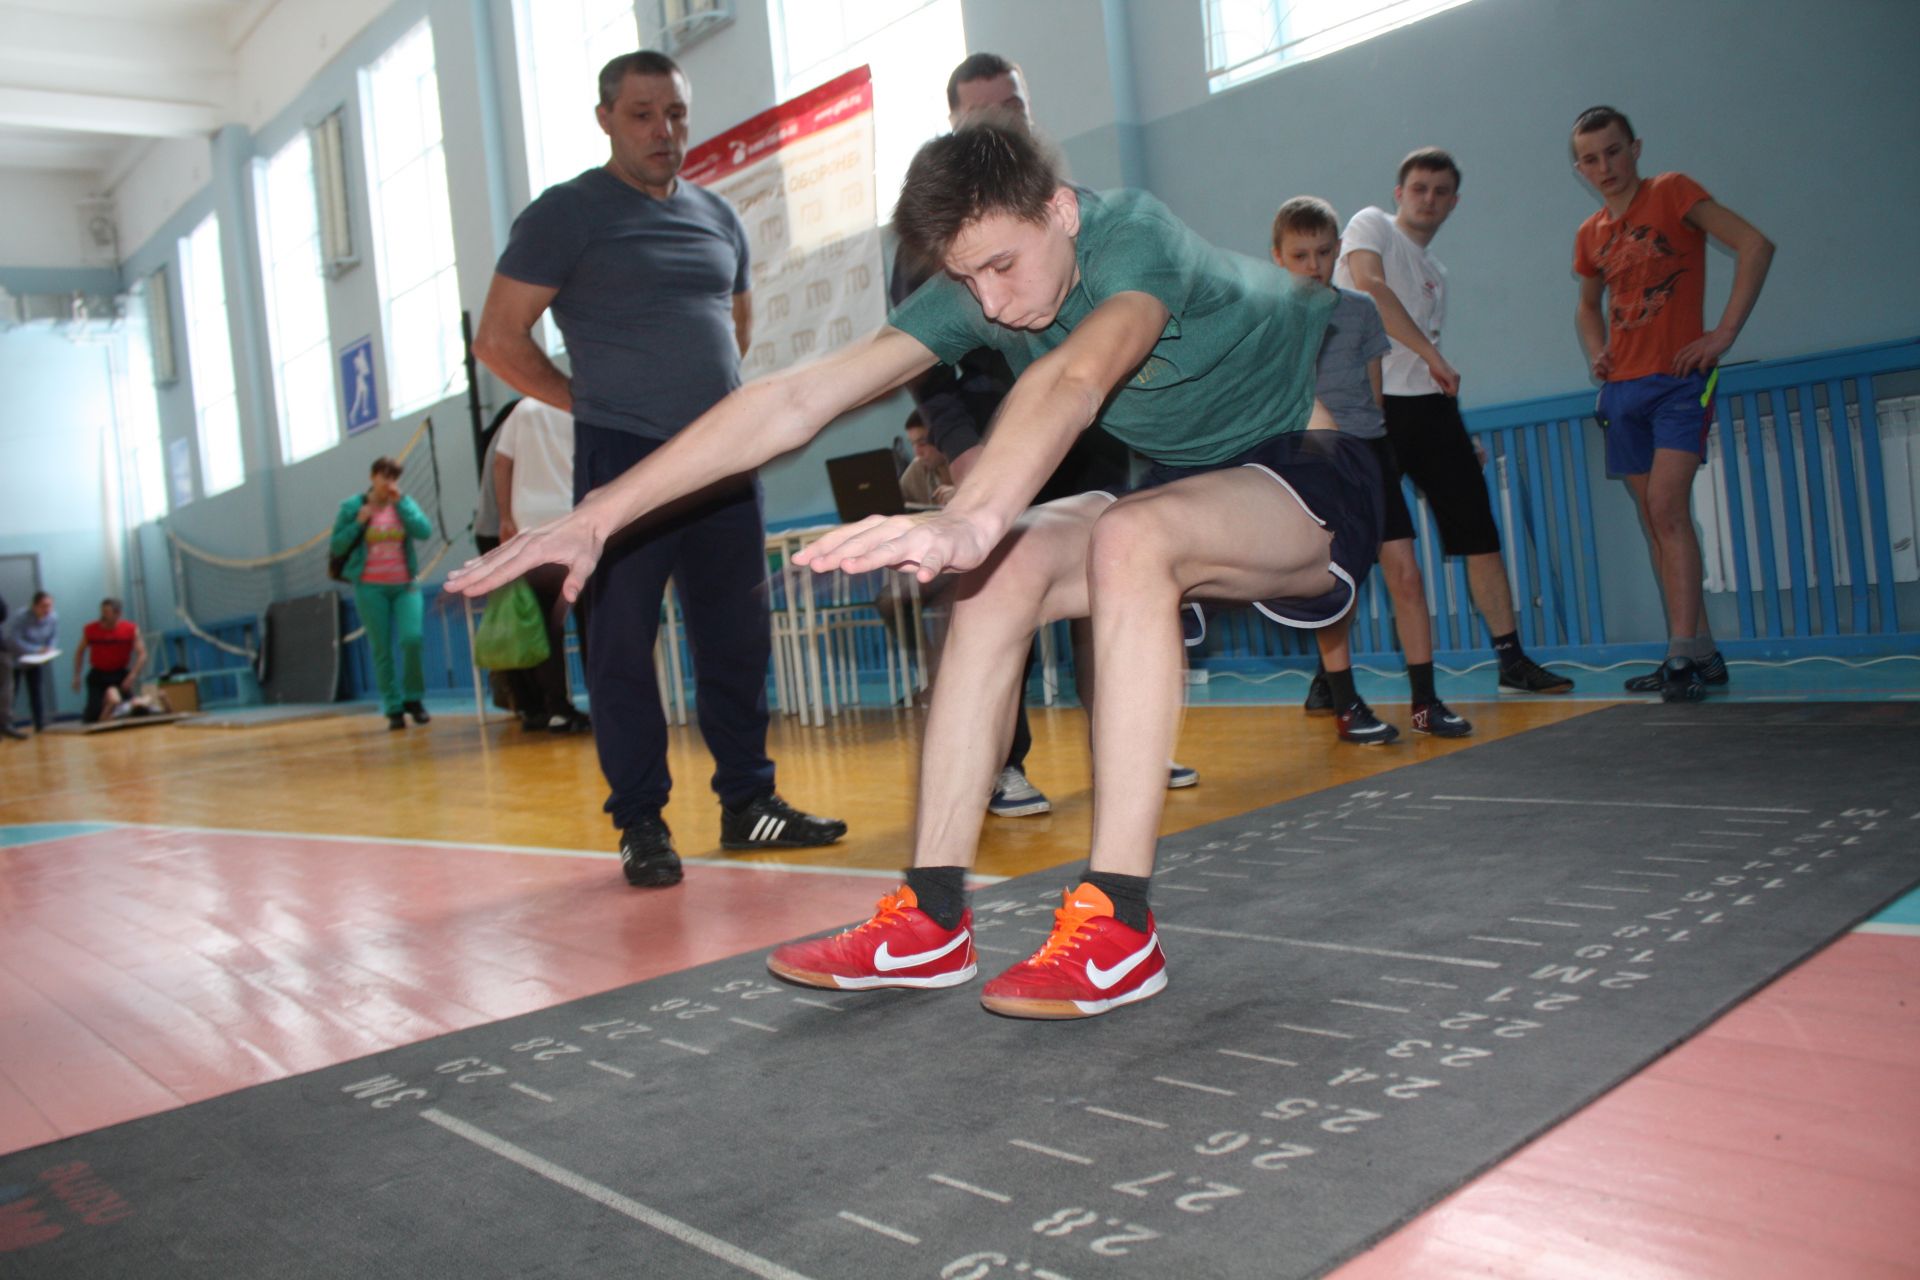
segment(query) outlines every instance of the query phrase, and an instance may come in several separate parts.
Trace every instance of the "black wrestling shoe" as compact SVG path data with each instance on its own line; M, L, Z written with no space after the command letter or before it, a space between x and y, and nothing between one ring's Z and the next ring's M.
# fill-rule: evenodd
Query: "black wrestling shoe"
M1415 704L1411 713L1411 726L1414 732L1444 738L1461 738L1472 735L1472 724L1437 699L1428 702Z
M1317 671L1310 681L1303 707L1305 715L1317 717L1335 715L1335 708L1330 683L1324 671Z
M722 805L721 844L724 849L741 850L812 847L830 844L846 834L847 826L843 821L812 816L796 810L776 794L767 793L734 810Z
M1689 658L1673 658L1666 661L1660 669L1661 684L1659 690L1662 701L1666 703L1702 701L1705 697L1706 687L1701 668Z
M1707 686L1723 686L1728 684L1730 679L1726 663L1722 653L1716 649L1708 659L1696 663L1701 679ZM1623 686L1626 691L1636 693L1656 693L1662 690L1664 665L1651 671L1625 681Z
M1399 735L1396 727L1378 719L1363 700L1357 700L1337 714L1337 732L1341 740L1366 745L1383 745L1396 741Z
M390 714L387 718L389 731L403 730L407 727L405 715L397 712Z
M424 725L430 722L432 717L420 701L408 701L403 704L403 711L411 716L415 724Z
M669 887L683 880L682 864L673 846L670 830L658 813L642 817L639 821L623 830L619 851L624 875L629 884L636 887Z
M1572 679L1550 671L1529 658L1522 657L1500 670L1497 688L1503 692L1509 691L1548 694L1567 694L1575 687Z
M546 731L557 734L567 734L590 733L592 729L590 717L576 708L569 708L567 711L549 720L545 726Z

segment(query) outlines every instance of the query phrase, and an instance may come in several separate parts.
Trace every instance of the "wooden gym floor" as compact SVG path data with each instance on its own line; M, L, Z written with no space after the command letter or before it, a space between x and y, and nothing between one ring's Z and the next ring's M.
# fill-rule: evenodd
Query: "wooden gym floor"
M425 728L389 734L381 717L356 716L234 731L168 727L0 744L0 1150L12 1150L759 947L861 917L907 859L920 716L866 711L817 730L777 721L772 744L783 794L803 808L848 819L851 835L834 849L721 856L705 753L693 730L673 731L674 800L667 813L690 874L675 891L631 891L620 878L591 739L537 735L449 711ZM1914 1276L1920 1270L1920 915L1912 903L1845 937L1619 1089L1461 1190L1337 1273L1347 1280L1394 1276ZM1362 749L1333 743L1330 722L1306 720L1295 706L1209 706L1188 712L1178 756L1201 771L1200 786L1169 794L1163 830L1180 830L1588 712L1594 703L1515 701L1455 704L1478 726L1474 739ZM1084 856L1090 816L1084 722L1078 711L1034 709L1031 777L1055 802L1048 817L987 821L977 870L1001 877L1057 866L1066 885Z

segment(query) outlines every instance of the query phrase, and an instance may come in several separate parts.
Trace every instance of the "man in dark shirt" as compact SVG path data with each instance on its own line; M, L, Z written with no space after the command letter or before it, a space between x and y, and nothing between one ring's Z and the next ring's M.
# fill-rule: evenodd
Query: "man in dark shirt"
M969 352L953 365L937 365L907 384L935 445L950 461L955 482L963 481L979 455L996 413L1015 380L1005 356L990 347ZM981 52L970 55L952 70L947 87L950 125L957 128L967 121L995 118L1032 129L1031 99L1022 68L997 54ZM1034 501L1042 502L1092 491L1121 492L1129 485L1130 457L1126 446L1096 425L1081 434ZM1030 648L1018 692L1013 738L988 803L989 813L1004 818L1049 813L1050 801L1027 777L1025 764L1033 743L1024 698L1032 676L1035 654ZM934 268L898 253L889 280L889 301L896 307L937 272ZM1083 704L1090 704L1092 687L1090 629L1084 619L1072 624L1077 685ZM1199 781L1196 770L1174 763L1169 771L1170 787L1189 787Z
M740 218L721 197L677 177L686 152L690 89L683 72L665 55L643 51L614 59L600 72L597 120L612 142L609 162L543 192L517 219L491 285L475 341L476 355L515 389L575 415L574 501L626 472L739 385L739 358L748 345L751 322L748 247ZM736 850L829 844L845 833L845 823L800 813L774 793L774 763L766 756L770 638L761 496L750 473L728 477L609 546L580 601L594 732L628 883L657 888L679 882L682 870L661 812L670 788L665 721L651 657L667 578L675 581L697 672L696 705L700 729L717 762L712 784L723 806L721 845ZM573 376L560 372L532 337L533 325L550 309L566 341Z

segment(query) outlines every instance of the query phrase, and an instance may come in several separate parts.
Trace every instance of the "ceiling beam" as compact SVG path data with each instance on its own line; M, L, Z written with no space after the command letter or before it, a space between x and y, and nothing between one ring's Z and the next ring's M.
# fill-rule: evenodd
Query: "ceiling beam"
M144 137L174 137L205 136L218 130L225 123L223 111L215 105L86 93L78 93L0 85L0 125L69 130L79 132Z

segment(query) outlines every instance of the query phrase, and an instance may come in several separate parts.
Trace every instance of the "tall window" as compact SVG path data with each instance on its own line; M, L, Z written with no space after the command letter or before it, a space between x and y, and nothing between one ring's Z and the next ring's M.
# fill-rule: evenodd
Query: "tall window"
M1317 58L1467 2L1463 0L1202 0L1206 18L1209 88L1213 93L1255 79L1291 64Z
M238 486L245 479L237 396L217 215L210 214L179 244L183 304L203 495L214 495Z
M423 20L362 73L362 88L376 251L376 273L384 326L390 416L397 416L466 390L459 299L431 27Z
M168 513L160 420L154 386L154 359L144 291L157 286L151 277L134 288L134 304L128 308L126 324L113 351L113 372L115 418L125 507L129 523L142 524Z
M967 55L960 0L773 0L770 11L774 27L774 68L779 100L784 101L863 64L871 66L874 104L876 194L882 217L889 217L912 155L924 141L949 129L945 85L953 67Z
M514 5L531 195L606 161L609 143L594 121L598 70L613 58L639 48L633 0L516 0Z
M270 353L282 462L291 463L313 456L338 442L340 431L322 266L311 141L303 130L268 160L256 166L254 175Z

